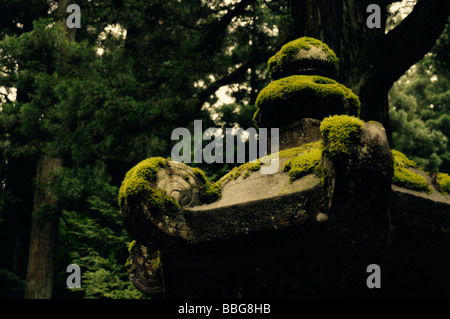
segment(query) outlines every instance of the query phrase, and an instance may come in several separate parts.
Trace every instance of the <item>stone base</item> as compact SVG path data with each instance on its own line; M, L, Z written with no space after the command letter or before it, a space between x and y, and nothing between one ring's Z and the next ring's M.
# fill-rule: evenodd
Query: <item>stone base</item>
M279 129L279 151L292 148L299 147L305 144L315 142L321 140L322 136L320 130L320 125L321 121L314 119L306 118L288 125L284 126ZM271 138L269 135L268 140L268 150L272 149L271 148ZM270 130L267 131L270 133Z
M165 298L354 298L448 298L449 275L450 260L448 256L449 242L441 238L413 235L402 229L396 229L390 236L390 243L381 238L362 241L355 243L354 233L332 232L324 224L302 228L268 232L221 242L182 247L161 257L164 266ZM381 268L381 289L369 289L365 283L369 275L366 271L369 264L378 264Z

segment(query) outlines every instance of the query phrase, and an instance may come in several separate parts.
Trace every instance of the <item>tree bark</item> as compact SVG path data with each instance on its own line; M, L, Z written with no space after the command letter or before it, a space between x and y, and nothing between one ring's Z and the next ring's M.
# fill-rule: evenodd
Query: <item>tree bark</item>
M68 28L66 21L66 18L69 13L66 12L67 8L67 7L70 3L70 0L59 0L58 2L58 6L56 14L57 21L62 25L65 31L66 35L66 36L70 42L74 42L75 41L76 33L77 28L71 28L73 29Z
M362 106L361 111L361 118L366 121L373 120L380 122L385 126L389 139L391 134L388 103L388 93L393 83L430 50L443 30L447 21L450 7L448 0L419 0L412 11L401 24L385 35L385 28L387 17L387 5L396 1L326 0L300 0L290 2L295 26L296 37L308 36L320 39L332 48L340 59L340 70L339 81L353 90L360 98ZM379 3L381 10L381 28L368 29L366 22L367 18L370 14L366 12L367 6L371 3Z
M51 176L54 171L62 166L62 159L41 155L37 168L35 192L30 241L27 277L27 286L25 292L25 299L50 299L52 294L54 271L55 242L58 228L59 214L57 204L57 200L48 188L51 181Z
M25 299L50 299L52 296L54 273L55 242L58 234L59 218L60 214L56 197L51 192L49 188L53 172L63 166L63 159L47 155L43 153L40 157L38 161L36 177L35 194L32 219L27 276L27 286L24 294ZM57 19L62 25L66 31L66 37L71 42L75 41L76 29L68 29L66 22L66 10L69 0L58 0Z

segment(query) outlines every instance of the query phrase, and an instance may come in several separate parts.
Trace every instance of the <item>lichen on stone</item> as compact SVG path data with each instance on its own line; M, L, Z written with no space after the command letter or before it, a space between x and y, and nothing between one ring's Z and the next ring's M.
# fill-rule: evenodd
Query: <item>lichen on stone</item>
M437 173L436 180L436 181L439 186L441 191L445 194L449 194L450 192L450 177L448 174L444 173Z
M156 178L156 175L161 167L165 167L167 165L167 161L161 157L153 157L142 161L135 166L129 171L128 171L122 184L119 190L119 205L126 204L129 196L139 196L143 195L147 192L151 182Z
M426 180L423 176L408 169L409 168L415 168L417 167L416 163L410 160L402 153L396 150L392 150L394 173L392 180L393 184L409 189L419 191L424 191L430 194L431 189Z
M322 169L321 171L322 153L322 149L321 144L313 143L321 146L308 148L302 153L298 155L289 158L285 163L282 169L289 174L290 180L291 182L298 178L310 173L314 173L321 178Z
M161 255L159 250L155 250L149 254L149 267L150 271L155 272L161 269Z
M344 115L336 115L324 119L321 124L320 129L325 140L324 155L330 158L335 158L352 154L351 153L352 147L354 144L359 142L361 133L360 132L363 126L364 122L356 117Z

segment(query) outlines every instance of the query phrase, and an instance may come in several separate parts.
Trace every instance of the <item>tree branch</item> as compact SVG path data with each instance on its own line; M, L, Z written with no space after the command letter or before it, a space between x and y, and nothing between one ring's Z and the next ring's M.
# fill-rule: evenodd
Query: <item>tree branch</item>
M220 35L224 33L227 27L231 22L233 18L243 13L246 8L256 0L243 0L235 5L233 9L229 9L226 14L216 21L210 24L209 30L206 33L201 42L197 47L201 50L203 50L206 48L213 49L217 47L222 37Z
M248 69L254 66L266 61L273 55L280 50L283 45L287 42L295 38L295 34L292 29L283 36L280 36L272 47L264 50L257 50L260 54L252 56L244 63L240 66L209 85L198 94L198 100L201 106L221 87L233 83L246 73Z
M447 22L450 10L450 1L446 0L418 0L413 10L401 23L382 38L379 44L379 48L374 58L374 62L370 70L371 75L366 78L366 82L371 81L371 85L375 85L387 92L395 81L401 76L413 65L423 58L425 54L431 50L434 44L443 31Z

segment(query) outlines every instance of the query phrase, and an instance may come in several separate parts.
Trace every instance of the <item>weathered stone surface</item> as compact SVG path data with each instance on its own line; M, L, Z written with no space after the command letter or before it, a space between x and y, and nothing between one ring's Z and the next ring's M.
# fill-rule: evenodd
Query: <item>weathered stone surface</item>
M139 176L139 172L134 172L135 180L129 181L127 186L132 189L137 188L131 184L139 184L142 189L136 194L132 194L121 199L121 215L123 223L133 237L139 240L143 243L150 242L158 244L164 243L165 244L169 243L176 238L187 238L187 231L183 222L183 215L178 213L180 206L193 206L200 203L200 199L204 190L205 181L191 168L184 164L161 159L163 167L159 167L156 173L151 178L143 178ZM170 198L179 207L176 207L166 200L166 198ZM145 174L147 167L141 168ZM168 211L167 206L174 210ZM156 193L155 190L156 190L162 193ZM159 239L162 243L157 243Z
M380 221L379 228L384 231L389 227L387 214L393 170L391 153L388 140L383 127L376 123L364 123L361 129L359 141L352 141L350 153L334 158L324 157L324 164L327 169L327 182L329 198L329 208L332 218L339 220L338 227L364 227L375 221ZM324 143L326 149L328 141L325 137ZM347 225L343 225L343 219Z
M429 194L392 186L392 196L384 189L393 169L384 129L378 123L363 123L358 143L351 144L350 158L324 158L327 180L335 186L324 189L320 178L312 173L290 182L288 174L281 169L288 158L280 158L278 173L265 176L259 171L225 180L222 186L222 198L214 203L201 205L186 200L175 217L149 211L145 200L134 207L131 213L144 216L134 227L142 227L145 223L144 244L136 244L130 255L130 279L138 289L154 297L163 296L170 298L260 298L286 297L291 298L326 298L416 297L431 296L442 297L449 281L435 273L450 267L450 262L439 258L449 250L449 195L442 195L435 189ZM372 263L383 264L383 282L389 279L392 286L376 291L370 291L364 285L366 277L365 267ZM168 180L160 185L172 185L171 180L177 172L184 175L189 169L182 164L169 163L157 173ZM383 208L389 202L391 227L387 227ZM159 260L161 268L156 267L154 251L160 251ZM406 285L412 275L418 288ZM431 287L426 286L429 281L442 280ZM400 268L408 270L407 275L393 270ZM442 237L430 239L426 232ZM409 269L412 261L420 270ZM420 277L425 270L429 273L428 277Z
M279 150L284 150L293 148L301 146L305 144L315 142L321 140L322 136L320 132L320 121L315 119L308 118L304 118L299 121L283 126L279 128ZM269 134L268 141L268 148L270 151L271 143L271 138Z
M320 180L312 174L306 176L290 184L285 172L271 176L255 173L243 181L241 178L229 182L223 189L222 199L212 204L188 208L184 211L186 223L194 234L190 242L195 243L207 241L226 239L261 231L273 230L300 225L322 222L327 219L321 200L322 192Z
M327 217L316 216L324 212L320 199L322 195L320 179L313 174L308 175L291 183L288 174L282 170L283 165L287 158L280 158L278 172L274 174L261 174L259 170L246 177L242 175L236 178L225 181L222 186L222 198L214 203L201 205L199 200L196 207L190 204L182 206L178 214L172 217L151 208L144 197L140 202L122 206L122 215L126 226L134 236L142 242L151 244L157 247L167 247L182 241L193 243L229 238L263 230L275 229L313 222L319 222ZM157 176L167 179L179 179L171 166L176 166L178 172L186 172L189 168L182 169L183 164L169 162L167 166L171 173L167 173L166 168L162 168ZM169 180L166 185L173 185Z
M234 169L215 183L209 182L200 170L160 158L151 158L137 165L128 173L120 190L121 215L125 226L136 242L130 249L128 264L130 279L139 290L155 297L184 298L396 298L448 297L450 258L450 198L436 182L401 153L390 149L384 129L381 124L374 122L365 123L355 117L342 114L357 114L359 100L350 91L333 80L317 76L290 76L294 74L333 74L337 69L336 59L320 41L303 39L288 45L269 61L269 69L274 78L285 76L304 80L296 89L294 81L280 79L259 98L258 109L254 119L262 127L280 127L280 152L275 156L264 157L255 163L246 163ZM367 289L367 267L370 263L382 266L382 289ZM269 158L278 158L278 170L273 174L262 174L262 170L270 165Z
M407 189L393 185L390 206L390 213L391 221L394 226L402 225L416 231L445 234L450 235L450 195L443 195L434 188L431 194Z
M139 243L133 242L133 245L130 249L130 256L127 262L128 271L130 280L138 290L146 294L154 296L160 296L164 294L164 279L162 271L160 252L157 250L150 251L152 249Z

